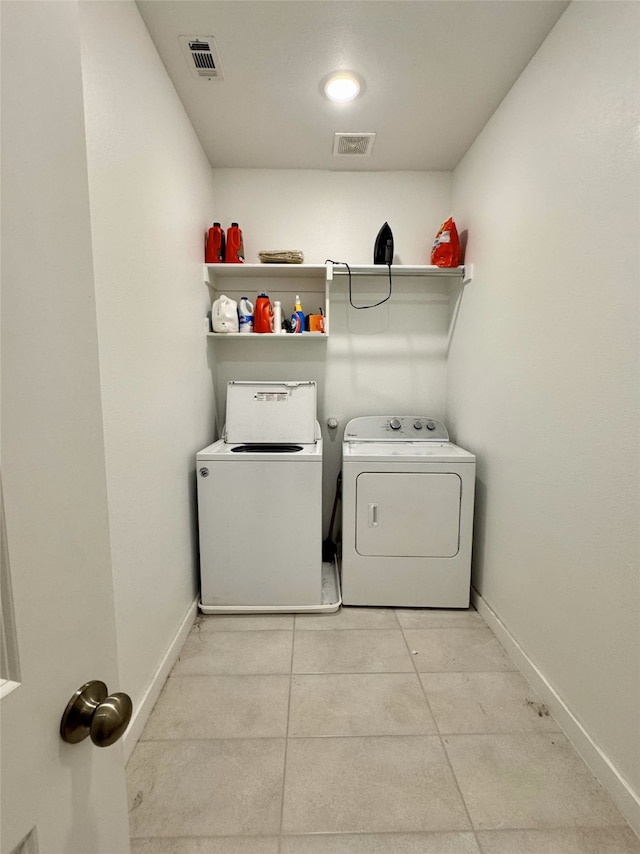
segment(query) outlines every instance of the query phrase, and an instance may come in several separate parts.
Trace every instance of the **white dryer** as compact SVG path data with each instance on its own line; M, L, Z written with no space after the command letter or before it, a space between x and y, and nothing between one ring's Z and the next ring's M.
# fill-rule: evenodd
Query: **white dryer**
M443 423L425 416L367 416L353 419L346 425L343 446L342 598L343 604L412 607L466 608L469 604L475 473L475 456L449 441L448 431Z
M228 382L224 437L197 453L197 480L200 553L201 596L200 608L203 613L229 613L307 611L318 612L338 610L340 603L336 566L322 563L322 440L316 416L316 382Z

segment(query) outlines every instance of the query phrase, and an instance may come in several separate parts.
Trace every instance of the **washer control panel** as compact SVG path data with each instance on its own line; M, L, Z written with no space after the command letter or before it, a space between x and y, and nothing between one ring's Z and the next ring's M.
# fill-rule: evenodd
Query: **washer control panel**
M361 442L368 441L374 442L395 441L428 441L449 442L449 434L444 423L428 416L404 415L402 416L364 416L353 419L348 422L345 429L344 440Z

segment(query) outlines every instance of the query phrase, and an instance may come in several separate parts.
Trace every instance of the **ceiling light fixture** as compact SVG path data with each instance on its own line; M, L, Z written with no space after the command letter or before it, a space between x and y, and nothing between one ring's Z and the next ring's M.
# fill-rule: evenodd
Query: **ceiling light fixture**
M331 100L337 102L346 102L355 99L361 91L361 82L352 72L335 72L323 81L323 89L326 96Z

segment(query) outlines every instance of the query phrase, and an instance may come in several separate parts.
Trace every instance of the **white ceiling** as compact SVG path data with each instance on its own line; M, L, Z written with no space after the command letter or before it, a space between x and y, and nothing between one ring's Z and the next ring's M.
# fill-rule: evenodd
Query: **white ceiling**
M568 4L568 0L194 0L137 0L137 5L189 117L213 167L376 170L449 170L454 168L521 73ZM178 36L215 36L225 80L197 79L188 67ZM320 92L320 82L328 73L339 69L356 71L365 81L365 93L354 102L339 105L328 101ZM332 157L334 132L377 133L371 157Z

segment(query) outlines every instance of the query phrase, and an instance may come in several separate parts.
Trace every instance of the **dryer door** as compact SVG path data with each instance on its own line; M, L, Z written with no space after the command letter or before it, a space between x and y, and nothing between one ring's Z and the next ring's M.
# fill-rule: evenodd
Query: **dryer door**
M460 477L453 473L362 473L356 479L356 551L364 556L423 557L454 557L459 550L460 510L462 483Z

